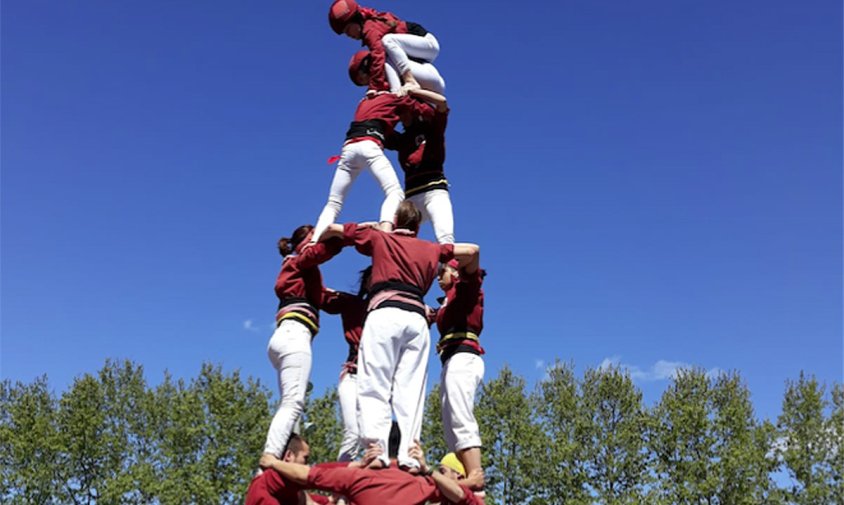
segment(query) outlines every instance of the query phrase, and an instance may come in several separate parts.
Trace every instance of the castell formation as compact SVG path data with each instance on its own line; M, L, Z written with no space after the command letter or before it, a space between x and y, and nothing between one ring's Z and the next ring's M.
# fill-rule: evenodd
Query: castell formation
M481 464L482 443L473 410L475 394L485 373L480 335L483 327L483 271L477 244L456 242L451 197L445 173L445 135L449 112L444 79L434 64L441 49L432 28L347 0L335 0L328 9L329 27L339 35L358 40L366 48L351 55L348 71L352 84L366 89L354 112L339 155L328 161L337 163L324 208L313 224L302 224L277 243L283 261L274 288L279 301L274 332L267 346L268 357L277 374L281 399L268 430L258 469L247 491L246 505L320 503L421 505L427 503L458 504L484 504L484 474ZM338 392L344 431L337 462L308 466L309 447L304 435L295 433L303 408L313 360L312 342L320 330L320 312L340 316L349 355L341 365ZM450 452L439 462L426 462L421 437L429 355L433 347L441 359L440 385L444 439ZM371 173L385 194L375 220L363 223L336 223L347 194L361 172ZM361 273L357 293L336 291L324 286L320 266L349 246L372 261ZM436 279L444 294L438 309L427 306L423 299ZM421 224L431 222L437 243L416 238ZM405 177L403 186L384 150L394 150ZM429 328L435 324L440 337L433 346Z

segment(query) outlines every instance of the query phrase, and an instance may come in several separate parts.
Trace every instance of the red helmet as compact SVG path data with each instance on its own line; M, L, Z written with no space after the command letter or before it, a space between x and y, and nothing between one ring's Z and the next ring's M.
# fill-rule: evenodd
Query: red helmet
M345 27L359 11L359 7L355 0L335 0L332 4L329 11L329 22L333 30L338 34L342 34Z
M370 52L367 50L360 50L354 54L350 60L348 70L350 79L357 85L361 86L367 83L360 83L356 80L358 71L363 70L368 73L371 60L370 57Z

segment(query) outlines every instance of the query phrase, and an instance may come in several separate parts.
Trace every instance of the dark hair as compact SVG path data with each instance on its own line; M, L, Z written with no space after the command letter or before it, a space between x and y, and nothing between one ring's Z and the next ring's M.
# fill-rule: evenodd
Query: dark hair
M391 429L389 434L388 443L388 456L391 460L397 458L401 437L401 433L397 421L392 421Z
M418 232L422 217L421 213L413 203L408 200L403 200L396 211L395 220L395 224L396 228L408 229L415 232Z
M360 271L359 287L358 292L358 297L362 299L365 297L368 292L368 287L369 281L371 277L372 271L372 267L371 265Z
M289 451L295 455L304 450L306 442L302 437L296 434L291 434L290 438L289 438L283 453L284 454Z
M277 242L279 252L282 256L286 256L294 252L299 245L307 236L313 228L313 225L302 225L294 230L291 238L283 237Z

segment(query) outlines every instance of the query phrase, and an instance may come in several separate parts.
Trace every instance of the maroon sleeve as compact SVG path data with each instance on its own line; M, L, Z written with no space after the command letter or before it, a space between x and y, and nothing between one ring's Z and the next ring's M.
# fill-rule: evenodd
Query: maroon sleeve
M483 498L476 496L472 490L465 486L461 485L460 486L464 493L464 499L460 501L454 505L484 505Z
M445 131L447 123L448 112L436 112L432 121L429 132L426 135L426 143L424 152L424 156L427 161L432 164L442 165L445 160Z
M363 25L363 43L370 48L370 78L369 89L380 91L385 91L389 90L389 84L387 81L384 66L386 62L386 53L381 39L385 34L389 33L390 29L384 22L373 20L366 20Z
M264 470L261 476L264 480L267 490L270 495L277 495L286 489L285 482L280 474L273 470Z
M372 256L372 241L376 234L374 229L370 228L360 228L354 223L348 223L344 225L343 242L346 245L350 245L354 244L359 253L369 256Z
M470 317L478 301L480 290L478 289L472 290L470 285L463 283L456 284L454 299L449 301L447 308L452 316L453 323L463 325L467 324Z
M402 106L409 107L415 119L427 122L432 122L435 118L436 110L429 104L419 99L408 96L402 101Z
M325 288L323 288L323 294L320 308L325 312L331 314L341 314L350 308L350 298L357 298L348 293L336 291Z
M338 254L342 250L343 242L337 238L333 238L326 241L317 243L303 250L296 259L300 268L308 268L322 264Z
M348 467L347 463L343 466L338 466L330 464L318 464L313 466L309 472L307 482L307 487L333 492L340 494L347 494L349 489L354 481L357 469Z
M453 244L439 244L439 259L440 263L446 263L454 258L454 248Z

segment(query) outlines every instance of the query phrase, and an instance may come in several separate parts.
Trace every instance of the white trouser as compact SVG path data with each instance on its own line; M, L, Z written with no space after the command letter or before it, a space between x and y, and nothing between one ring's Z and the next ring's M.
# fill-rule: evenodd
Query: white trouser
M308 328L303 324L294 320L283 320L269 341L267 352L271 363L278 373L278 383L281 399L268 431L264 452L270 453L279 458L283 458L283 452L293 428L303 411L304 403L312 362L311 341L312 337Z
M425 318L417 313L397 308L388 307L377 309L369 313L362 334L358 360L358 419L361 436L361 444L364 449L374 442L380 444L384 452L379 458L389 467L388 441L392 417L394 412L401 434L397 460L401 466L418 467L418 462L408 456L409 445L421 435L428 358L430 343L428 326ZM390 402L392 396L392 413Z
M419 63L415 61L408 60L409 69L421 88L433 91L440 94L445 94L445 83L436 67L430 63ZM390 87L390 91L394 93L398 92L402 85L400 75L392 63L388 60L385 66L385 73Z
M455 242L454 233L454 222L452 205L450 199L449 192L444 189L434 189L422 193L416 194L409 198L421 212L423 221L430 220L438 243L443 244L452 244Z
M443 366L441 374L441 387L440 391L442 419L447 447L450 452L481 446L479 428L473 412L475 395L484 374L484 362L480 356L466 352L458 352L448 359Z
M383 36L381 40L388 59L394 63L397 70L401 76L410 69L408 56L426 61L424 62L433 63L439 54L440 49L438 41L432 33L429 33L424 36L420 36L411 34L387 34Z
M351 461L357 458L358 452L358 441L359 435L357 415L357 382L355 374L348 373L344 373L338 385L338 394L343 424L343 436L338 456L338 461Z
M330 224L334 223L341 210L346 196L355 180L364 168L368 168L385 193L385 198L382 204L380 214L380 221L392 222L397 208L404 198L403 190L393 167L381 148L376 142L369 140L364 140L344 145L340 158L330 189L327 203L320 215L313 234L313 240L316 241Z

